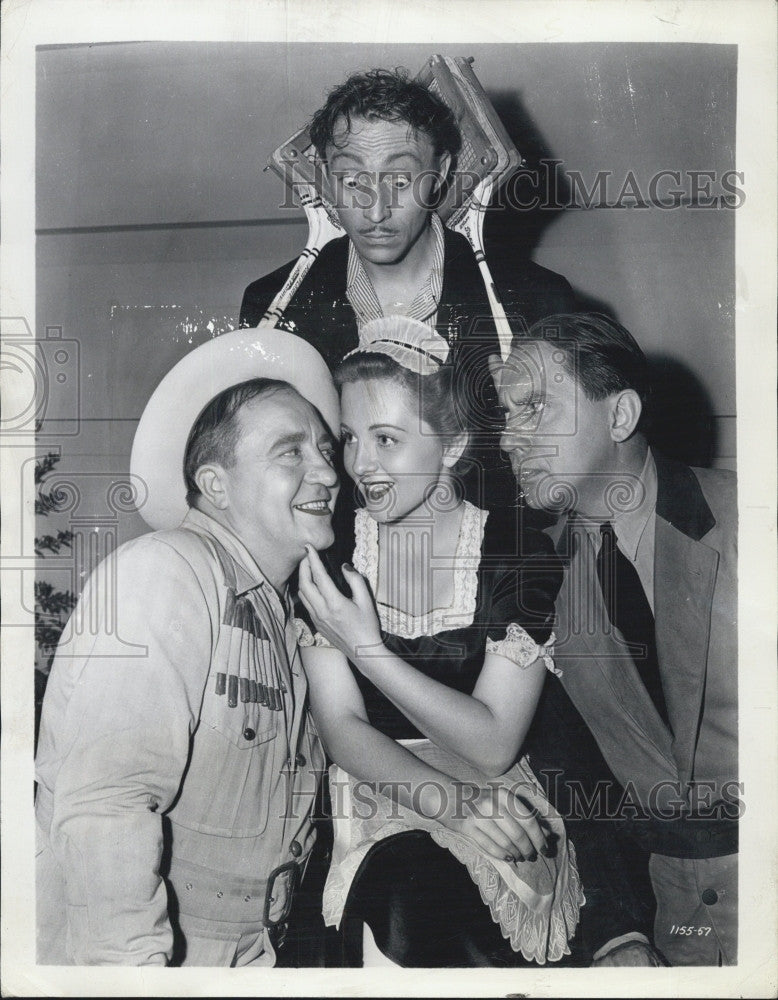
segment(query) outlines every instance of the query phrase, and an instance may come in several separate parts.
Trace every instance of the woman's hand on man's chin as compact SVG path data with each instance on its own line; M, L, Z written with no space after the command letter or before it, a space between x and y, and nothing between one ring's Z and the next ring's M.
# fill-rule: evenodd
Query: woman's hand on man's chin
M310 546L306 546L307 554L300 564L299 573L299 596L311 616L318 631L351 660L356 662L361 658L383 650L380 626L369 586L362 576L349 565L343 565L344 576L353 593L350 598L342 594L330 577L317 552Z

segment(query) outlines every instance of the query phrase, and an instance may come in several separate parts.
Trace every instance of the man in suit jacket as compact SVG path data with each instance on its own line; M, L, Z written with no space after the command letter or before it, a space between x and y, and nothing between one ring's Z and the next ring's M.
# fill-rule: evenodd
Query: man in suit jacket
M652 452L643 431L648 385L646 358L628 331L603 314L549 316L516 342L506 365L493 358L492 367L507 422L502 441L528 505L563 515L550 532L567 567L557 605L556 656L561 683L588 725L623 790L617 801L604 790L598 804L604 816L618 814L635 838L651 852L650 873L657 901L655 944L672 964L734 964L737 951L737 818L741 808L737 770L736 489L733 473L689 468Z

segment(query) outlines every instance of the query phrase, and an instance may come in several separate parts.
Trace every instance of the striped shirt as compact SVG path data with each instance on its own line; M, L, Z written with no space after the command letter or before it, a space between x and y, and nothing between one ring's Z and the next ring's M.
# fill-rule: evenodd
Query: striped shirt
M431 213L430 219L434 236L432 262L430 271L405 315L434 326L436 322L437 312L442 290L444 262L444 231L442 222L435 213ZM384 315L373 285L353 244L349 241L346 294L356 316L358 327Z

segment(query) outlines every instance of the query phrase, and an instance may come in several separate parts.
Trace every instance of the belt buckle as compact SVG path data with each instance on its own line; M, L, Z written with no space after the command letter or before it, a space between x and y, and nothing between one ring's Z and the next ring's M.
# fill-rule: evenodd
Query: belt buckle
M271 936L274 946L279 947L283 944L287 930L287 921L291 911L294 895L300 879L300 868L296 861L289 861L275 868L269 875L267 885L264 904L263 921L265 927ZM270 908L275 901L273 894L276 879L285 872L289 873L286 899L282 913L275 919L270 918Z

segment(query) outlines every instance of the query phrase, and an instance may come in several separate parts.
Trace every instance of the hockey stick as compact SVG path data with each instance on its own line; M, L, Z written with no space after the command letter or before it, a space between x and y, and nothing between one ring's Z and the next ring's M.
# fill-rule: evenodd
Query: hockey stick
M312 184L299 182L294 184L294 192L307 217L309 228L308 240L305 247L298 258L284 284L274 298L260 321L259 326L275 326L282 316L289 303L324 246L333 239L344 234L343 229L324 207L321 198Z
M484 283L498 336L503 361L509 355L512 338L512 331L496 288L485 254L483 235L484 216L494 192L520 165L521 158L474 73L469 59L434 55L419 77L451 107L455 114L462 134L463 143L452 184L468 188L467 193L454 190L449 202L439 212L449 227L465 236L473 249Z

